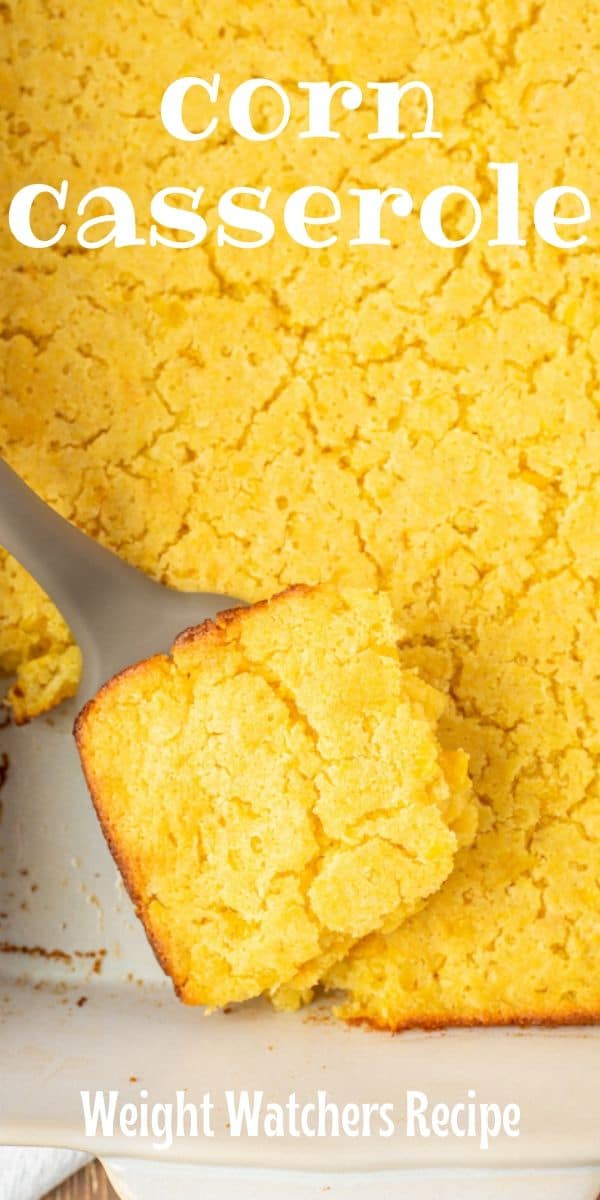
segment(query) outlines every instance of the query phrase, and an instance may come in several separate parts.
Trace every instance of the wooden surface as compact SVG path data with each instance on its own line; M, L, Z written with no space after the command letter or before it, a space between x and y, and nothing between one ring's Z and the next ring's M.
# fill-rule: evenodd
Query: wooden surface
M44 1200L117 1200L117 1195L110 1185L102 1168L98 1163L94 1162L84 1168L50 1193Z

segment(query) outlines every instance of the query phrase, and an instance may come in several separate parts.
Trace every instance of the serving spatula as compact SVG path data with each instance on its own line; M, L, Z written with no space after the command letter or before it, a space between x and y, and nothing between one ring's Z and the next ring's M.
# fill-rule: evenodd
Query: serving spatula
M0 544L20 562L54 602L68 624L83 654L83 673L79 694L82 704L95 692L100 684L124 667L153 653L168 650L177 633L241 602L222 594L181 592L156 582L84 533L57 513L34 493L5 461L0 460Z

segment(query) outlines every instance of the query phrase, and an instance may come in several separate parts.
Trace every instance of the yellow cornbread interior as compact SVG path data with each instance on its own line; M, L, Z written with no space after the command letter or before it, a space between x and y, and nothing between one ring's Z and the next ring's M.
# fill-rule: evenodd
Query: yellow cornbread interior
M21 724L53 707L62 700L74 694L81 672L81 655L78 647L73 644L67 625L36 583L16 561L0 549L0 662L3 673L14 677L5 695L17 724Z
M400 656L450 698L440 726L444 746L466 748L481 810L479 839L438 895L395 936L373 940L343 967L343 981L354 994L353 1013L393 1026L420 1021L568 1020L600 1018L599 844L600 650L597 615L600 442L596 393L600 340L597 242L563 254L527 232L527 246L512 250L488 247L496 226L492 200L476 242L448 254L426 243L411 222L383 221L393 247L349 250L346 241L313 255L280 238L250 255L212 243L181 255L160 248L79 253L70 234L57 250L37 255L2 241L2 356L6 380L0 405L0 447L11 463L60 511L153 575L179 587L218 589L251 601L300 580L386 589L406 635ZM29 0L7 6L0 89L9 117L1 132L7 197L27 181L72 179L75 198L98 181L124 182L142 213L156 188L199 180L212 203L232 183L273 184L275 199L312 179L331 185L405 185L417 198L454 178L484 199L492 186L488 161L519 161L523 213L543 188L565 179L585 189L598 213L599 42L597 5L559 0L400 4L276 3L87 4L68 17L55 4ZM369 143L370 116L337 110L338 141L298 140L299 115L277 142L247 145L229 135L225 107L230 87L254 74L279 79L424 79L434 91L441 142ZM223 74L222 130L201 148L172 143L157 118L163 87L182 73L203 74L208 65ZM10 670L35 644L22 642L19 621L30 584L6 570L2 663ZM51 606L35 595L36 622L52 629ZM62 631L52 642L62 663Z
M159 956L185 1002L219 1005L271 992L281 1004L293 1005L356 940L375 929L394 928L449 876L457 847L472 840L477 820L463 752L442 751L435 732L445 699L399 662L391 605L385 597L364 591L321 589L294 589L265 604L233 613L192 631L174 645L171 657L157 655L108 683L79 719L77 737L85 771L105 832Z

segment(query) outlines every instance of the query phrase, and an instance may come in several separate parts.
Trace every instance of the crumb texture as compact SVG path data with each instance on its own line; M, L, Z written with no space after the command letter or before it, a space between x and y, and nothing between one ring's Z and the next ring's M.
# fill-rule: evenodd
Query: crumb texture
M1 451L55 508L153 575L183 589L206 588L253 600L300 580L387 591L406 635L400 654L450 698L441 726L445 746L467 749L481 811L479 840L438 896L397 935L376 936L335 976L350 989L352 1013L395 1026L420 1020L561 1019L600 1015L599 844L600 639L597 616L600 511L597 376L600 339L597 242L563 254L528 232L526 246L509 250L487 246L496 229L489 161L519 161L524 215L542 189L565 181L584 188L598 213L599 8L582 0L469 0L465 3L268 2L85 4L72 19L55 0L23 0L5 5L0 71L6 198L27 181L71 179L74 198L110 178L126 187L141 213L158 187L204 184L209 207L233 183L274 184L273 203L312 178L332 187L403 185L417 198L453 178L476 193L485 209L481 235L459 251L445 253L419 237L417 217L383 223L394 247L349 250L347 239L314 255L281 238L251 254L208 243L182 255L162 248L79 253L71 233L48 255L29 252L3 240ZM300 96L289 127L275 143L248 144L230 135L225 100L232 86L253 75L284 79L422 79L431 84L442 141L369 142L372 113L337 111L338 141L299 140L304 113ZM51 655L66 669L64 631L48 605L7 560L3 563L1 662L10 671ZM160 97L167 82L186 73L200 75L208 63L224 77L219 134L200 146L173 143L159 122ZM62 677L75 687L76 663Z
M81 671L81 655L78 647L73 644L69 629L60 615L35 582L17 562L0 549L0 668L4 674L13 677L4 697L17 724L22 724L52 708L75 693Z
M457 848L473 840L476 812L463 751L443 751L435 735L445 698L400 664L390 600L367 592L319 588L290 590L269 602L229 614L189 632L173 646L172 657L159 656L127 671L105 686L79 719L77 735L83 763L104 830L160 958L186 1002L219 1005L270 991L281 1006L293 1006L358 939L375 930L394 929L449 877Z

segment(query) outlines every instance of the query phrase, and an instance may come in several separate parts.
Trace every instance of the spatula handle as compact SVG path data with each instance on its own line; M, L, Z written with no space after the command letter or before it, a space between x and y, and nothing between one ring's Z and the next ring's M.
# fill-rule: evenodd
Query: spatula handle
M161 586L110 550L102 546L55 512L36 495L4 461L0 458L0 544L14 556L37 581L62 613L83 653L84 673L79 694L87 698L103 680L128 664L169 647L178 632L236 603L232 598L210 594L183 593Z
M71 589L73 580L69 581L69 547L71 532L77 536L75 530L38 497L4 461L0 459L0 544L17 559L53 599L68 620L71 606Z
M85 614L89 609L90 596L98 597L98 590L115 589L122 570L128 570L116 555L100 546L47 505L16 473L4 460L0 459L0 544L21 563L56 604L78 641L87 640L89 629Z

